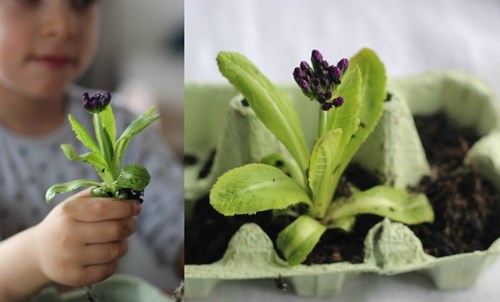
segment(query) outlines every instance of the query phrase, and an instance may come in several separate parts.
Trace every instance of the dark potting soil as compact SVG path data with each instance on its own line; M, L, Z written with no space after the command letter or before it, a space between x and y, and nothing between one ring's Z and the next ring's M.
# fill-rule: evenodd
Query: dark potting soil
M472 169L464 168L463 161L467 151L478 138L472 131L468 130L457 131L448 123L443 115L439 115L432 117L422 117L415 119L431 169L431 176L424 179L414 190L425 193L433 206L436 218L434 224L423 224L410 227L421 240L425 251L430 254L438 257L487 249L500 235L500 194L496 192L492 184L478 176L472 164Z
M416 188L408 188L412 191L425 193L433 206L436 218L433 224L422 224L410 227L420 239L427 253L438 257L487 249L500 235L500 196L490 183L478 177L473 169L468 169L463 166L463 159L469 147L477 140L477 136L467 130L458 131L450 126L443 115L437 115L430 117L416 117L415 122L423 143L432 171L431 177L425 178ZM186 247L185 258L187 264L207 264L218 260L222 257L230 239L243 223L255 222L265 231L274 243L279 232L295 218L285 216L272 220L272 215L270 211L259 213L255 215L244 215L225 217L218 213L209 205L208 197L204 197L196 203L189 225L186 229ZM327 230L304 263L311 264L331 263L346 261L358 263L363 261L364 238L371 227L383 219L372 215L358 215L354 231L347 233L340 230ZM346 171L336 194L349 195L346 179L362 189L367 189L378 184L376 179L370 177L357 166L350 166ZM203 168L209 170L210 163Z

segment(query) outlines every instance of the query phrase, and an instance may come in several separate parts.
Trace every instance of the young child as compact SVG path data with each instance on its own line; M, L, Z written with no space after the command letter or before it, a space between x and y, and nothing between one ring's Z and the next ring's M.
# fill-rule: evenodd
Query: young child
M152 181L146 189L143 204L136 202L90 197L89 190L57 196L49 206L45 202L45 191L53 184L84 178L98 180L94 170L80 162L69 162L58 147L64 142L82 147L77 152L84 153L86 149L77 142L66 117L70 112L90 130L92 126L91 117L81 106L81 92L71 85L86 69L95 52L100 14L100 1L84 0L1 0L0 5L0 241L0 301L24 301L52 283L80 286L104 280L119 269L125 273L146 263L160 264L171 271L177 263L183 236L183 185L181 168L153 130L148 129L133 139L123 164L133 163L145 166L152 176ZM112 102L114 108L118 135L134 118L119 106L114 96ZM142 255L136 255L124 262L118 260L127 253L129 243L141 251L155 256L155 260L139 259ZM165 281L164 289L176 286Z

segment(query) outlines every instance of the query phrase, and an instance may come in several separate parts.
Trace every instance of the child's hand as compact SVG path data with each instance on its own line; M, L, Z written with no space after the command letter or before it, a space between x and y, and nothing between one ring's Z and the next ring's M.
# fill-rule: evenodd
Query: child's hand
M77 287L106 279L114 273L118 266L118 260L127 253L127 238L136 231L136 223L134 217L140 213L140 203L135 201L128 201L91 197L88 189L71 197L53 209L47 216L36 228L36 241L34 247L38 264L42 272L51 280L58 283Z

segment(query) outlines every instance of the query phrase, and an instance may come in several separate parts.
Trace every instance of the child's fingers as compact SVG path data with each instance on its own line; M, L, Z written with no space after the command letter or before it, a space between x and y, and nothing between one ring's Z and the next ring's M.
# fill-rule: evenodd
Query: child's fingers
M64 211L74 220L82 222L92 222L130 218L139 214L141 206L139 202L135 201L128 201L105 198L96 198L92 197L88 198L83 197L67 201L62 206Z
M93 265L85 267L84 277L81 281L79 286L95 283L102 281L114 274L118 267L118 260L110 263L105 264Z
M84 266L92 266L105 264L113 262L118 260L123 257L126 253L128 248L128 240L121 240L121 241L99 244L93 244L89 245L84 248L84 259L82 259Z
M78 227L79 228L78 233L81 234L82 241L88 244L95 244L112 242L119 241L125 239L131 235L136 231L136 222L134 218L127 218L129 219L111 220L89 223L80 223Z

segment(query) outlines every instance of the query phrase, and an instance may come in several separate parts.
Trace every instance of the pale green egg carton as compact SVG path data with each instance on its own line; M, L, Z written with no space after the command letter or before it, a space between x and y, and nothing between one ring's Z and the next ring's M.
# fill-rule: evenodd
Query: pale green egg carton
M154 302L174 302L175 300L159 289L143 279L126 275L116 275L106 280L92 285L93 291L96 295L99 302L137 302L141 301ZM38 295L32 298L29 302L77 302L88 301L86 298L86 292L84 288L75 289L61 294L57 292L55 288L48 288Z
M207 297L216 285L231 280L282 278L298 296L328 296L339 292L346 281L362 273L375 273L386 275L414 272L427 275L438 289L458 289L472 286L484 268L492 263L500 252L500 238L495 241L488 250L437 258L424 253L421 242L407 226L386 219L370 230L365 240L365 256L363 264L354 264L346 262L333 264L288 266L277 254L269 237L256 224L246 224L233 236L222 259L210 265L185 265L185 290L188 298ZM500 116L499 105L491 89L482 81L471 75L456 71L445 71L392 79L387 84L392 98L385 103L384 114L377 127L356 155L354 161L376 176L385 184L401 188L418 183L423 176L431 173L411 115L431 115L443 111L456 126L472 128L483 137L469 149L465 164L473 163L480 174L491 182L500 190ZM242 104L242 97L232 88L225 85L186 85L185 94L185 154L195 155L199 159L198 163L185 168L185 191L188 229L190 222L190 211L197 199L207 194L212 184L226 170L258 159L272 150L285 152L281 145L258 120L252 110ZM285 87L298 111L307 137L311 143L316 128L317 108L310 105L297 88ZM217 149L210 174L201 180L197 175L213 148Z

